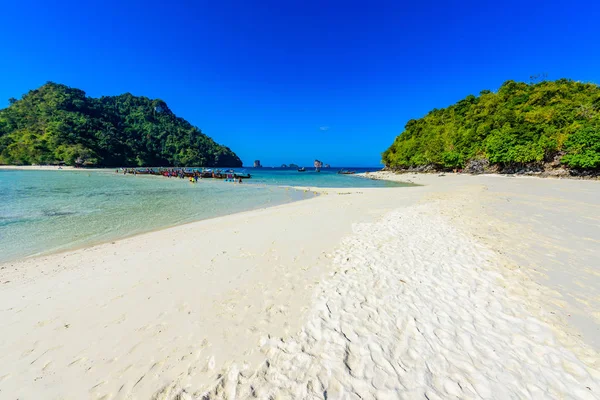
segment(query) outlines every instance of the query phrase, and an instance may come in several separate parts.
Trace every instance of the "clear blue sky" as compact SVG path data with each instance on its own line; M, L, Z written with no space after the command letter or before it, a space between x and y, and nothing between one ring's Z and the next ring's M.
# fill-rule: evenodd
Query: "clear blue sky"
M185 118L219 142L230 146L247 165L260 158L265 166L286 163L310 164L316 158L338 166L379 166L380 156L409 119L422 117L429 109L443 107L483 89L495 90L507 79L527 81L532 74L546 72L550 80L564 77L597 83L600 70L600 5L595 1L410 1L243 1L153 1L72 1L24 0L4 2L0 16L0 77L0 106L7 106L9 97L18 97L50 80L82 89L92 96L115 95L126 92L164 100L177 115Z

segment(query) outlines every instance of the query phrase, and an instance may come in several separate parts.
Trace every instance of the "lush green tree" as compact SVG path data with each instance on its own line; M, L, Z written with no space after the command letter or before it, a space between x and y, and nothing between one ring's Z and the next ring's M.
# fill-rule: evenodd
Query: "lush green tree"
M600 168L600 126L594 126L588 125L581 128L567 138L565 146L567 153L561 160L569 166L574 168L593 169Z
M383 161L390 168L408 168L430 165L440 169L464 167L469 160L485 158L491 163L504 167L541 163L562 155L561 162L570 168L591 169L600 168L600 89L596 84L576 82L566 79L547 81L532 78L531 84L507 80L496 93L483 89L478 97L471 95L453 105L443 109L434 109L421 119L408 121L404 130L382 155Z
M242 165L241 160L228 148L218 144L186 121L174 115L164 101L134 96L128 93L118 96L102 97L98 99L87 97L83 91L50 82L37 89L29 92L19 100L10 99L8 108L0 110L0 164L64 163L103 166L203 166L236 167Z

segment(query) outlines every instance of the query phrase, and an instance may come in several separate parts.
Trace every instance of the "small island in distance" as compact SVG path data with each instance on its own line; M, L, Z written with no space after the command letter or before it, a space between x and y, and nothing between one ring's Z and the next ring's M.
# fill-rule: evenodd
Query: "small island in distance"
M84 91L48 81L48 83L26 94L19 100L11 98L9 107L0 110L0 165L61 164L96 167L195 166L218 167L242 167L242 160L229 148L219 144L182 118L176 116L163 100L134 96L128 93L117 96L105 96L98 98L87 97Z

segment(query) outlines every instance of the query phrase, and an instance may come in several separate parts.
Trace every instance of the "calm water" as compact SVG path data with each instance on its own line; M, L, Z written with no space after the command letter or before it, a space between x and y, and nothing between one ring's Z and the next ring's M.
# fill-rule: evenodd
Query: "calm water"
M114 171L22 171L0 170L0 263L28 256L102 242L187 222L290 202L314 196L315 194L281 188L278 185L291 185L321 187L359 187L394 186L389 183L336 174L334 170L317 173L310 171L302 173L290 170L247 169L254 177L240 185L205 179L195 185L186 180L151 176L114 174Z
M309 168L304 172L299 172L296 170L274 168L262 168L258 169L251 168L244 170L252 174L252 184L260 184L300 186L325 187L339 188L350 187L388 187L407 186L401 184L390 182L372 180L353 176L336 174L340 168L323 169L318 173L314 171L314 168ZM343 168L357 173L377 171L377 168Z

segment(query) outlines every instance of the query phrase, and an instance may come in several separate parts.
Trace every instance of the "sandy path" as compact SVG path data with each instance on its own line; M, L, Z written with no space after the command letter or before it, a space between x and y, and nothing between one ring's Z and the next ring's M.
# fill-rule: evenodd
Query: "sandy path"
M503 258L499 262L509 269L515 269L529 276L531 286L520 294L529 297L543 297L532 302L543 302L547 318L552 317L551 313L559 315L561 321L552 321L565 325L563 330L569 330L596 350L600 352L600 181L543 179L530 177L510 177L495 175L471 176L448 174L441 176L434 174L410 174L394 175L386 173L376 173L383 178L394 180L408 180L440 189L428 193L423 200L436 202L442 215L447 216L453 224L470 233ZM567 334L562 336L565 341L570 340Z
M237 366L228 369L222 382L207 398L324 398L373 399L526 398L530 399L553 398L593 399L600 390L600 372L590 368L575 355L558 343L550 326L532 316L508 287L521 284L516 280L507 281L494 265L495 255L483 246L451 227L434 206L424 205L392 212L376 223L356 224L353 235L345 239L336 254L334 273L318 289L316 304L301 332L290 338L264 338L262 348L267 360L257 372L242 370ZM176 386L166 389L159 397L172 398L176 392L183 398L200 398L201 393L190 393Z
M525 257L541 264L547 259L536 252L529 234L514 240L514 229L525 227L552 245L552 237L539 231L528 218L520 225L509 219L523 207L498 207L498 198L524 195L518 184L487 177L416 178L429 185L413 188L330 191L316 199L194 223L90 248L0 266L0 323L0 398L197 398L208 393L210 398L280 397L355 398L598 398L598 353L567 316L572 304L561 299L574 288L567 284L554 291L540 285L549 275L517 268L509 245L519 240ZM575 194L581 203L574 214L582 220L570 228L578 237L594 237L596 230L586 230L587 213L595 209L600 187L586 184ZM573 205L567 195L548 196L548 181L536 180L529 184L527 196L546 199L548 208ZM588 263L599 259L588 253L582 258L575 258L568 274L578 281L598 270ZM595 281L591 280L576 294L594 308ZM590 315L583 325L593 330L598 325ZM551 271L565 267L559 262L543 264ZM566 194L578 189L559 183ZM596 242L588 241L590 250L598 249ZM560 248L553 258L560 260Z

